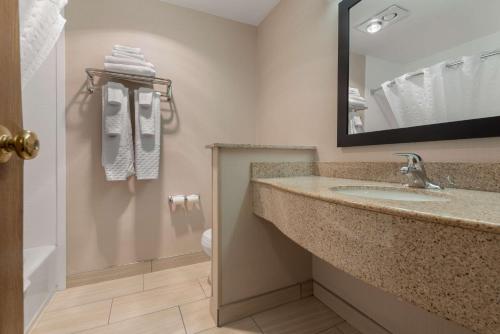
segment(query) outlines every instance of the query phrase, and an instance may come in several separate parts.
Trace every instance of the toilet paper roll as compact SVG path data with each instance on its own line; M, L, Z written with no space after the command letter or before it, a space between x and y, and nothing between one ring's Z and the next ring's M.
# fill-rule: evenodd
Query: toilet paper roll
M170 200L171 207L171 211L174 213L179 208L184 208L185 210L186 198L186 197L182 195L177 195L179 196L172 196Z
M186 199L187 205L187 209L188 211L192 211L194 209L200 210L200 195L188 195Z

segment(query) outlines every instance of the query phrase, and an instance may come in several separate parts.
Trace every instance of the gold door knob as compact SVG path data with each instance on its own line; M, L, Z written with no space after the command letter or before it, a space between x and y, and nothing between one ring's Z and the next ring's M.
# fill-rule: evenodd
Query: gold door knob
M40 144L37 136L34 132L23 130L22 133L15 136L12 136L11 132L6 128L0 125L0 163L4 163L10 160L13 152L15 152L19 158L25 160L29 160L33 159L38 155L40 148Z

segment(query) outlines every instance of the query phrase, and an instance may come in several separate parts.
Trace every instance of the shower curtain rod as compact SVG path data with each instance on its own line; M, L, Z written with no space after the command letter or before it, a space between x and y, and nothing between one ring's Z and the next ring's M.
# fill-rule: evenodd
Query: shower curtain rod
M487 58L493 56L498 55L500 54L500 50L496 50L494 51L488 52L481 55L481 59L483 60ZM408 79L419 76L424 74L424 72L423 71L419 71L417 72L411 73L406 75L404 79ZM456 66L461 65L465 62L462 60L457 60L457 61L450 63L446 64L446 67L451 68L455 67ZM371 95L373 95L377 92L383 89L382 87L377 87L379 88L371 89L370 91ZM395 84L395 80L391 80L393 81L390 81L389 85L393 85Z

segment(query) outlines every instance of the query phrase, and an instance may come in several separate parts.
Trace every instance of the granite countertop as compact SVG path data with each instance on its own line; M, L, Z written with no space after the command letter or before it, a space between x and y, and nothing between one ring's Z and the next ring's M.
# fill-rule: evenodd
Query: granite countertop
M307 146L285 145L268 145L246 144L242 144L220 143L215 143L206 146L206 148L212 149L214 148L218 148L241 149L273 149L296 150L315 150L318 148L315 146Z
M269 178L254 178L252 182L271 186L286 191L346 206L425 221L493 233L500 234L500 193L455 189L435 190L437 191L408 188L401 184L344 179L315 176L305 176L301 177ZM336 187L350 187L352 186L389 188L401 188L413 192L429 194L435 196L442 197L444 201L430 202L417 202L373 199L347 195L334 192L329 188Z

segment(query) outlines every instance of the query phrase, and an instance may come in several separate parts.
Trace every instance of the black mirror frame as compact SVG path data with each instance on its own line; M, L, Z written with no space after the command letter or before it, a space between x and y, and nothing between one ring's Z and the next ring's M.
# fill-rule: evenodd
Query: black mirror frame
M477 138L494 137L500 136L500 116L469 120L444 123L420 126L363 133L348 135L348 100L349 78L350 32L350 20L349 13L350 9L363 0L344 0L339 3L338 55L338 101L337 138L337 147L349 147L388 144L431 141Z

